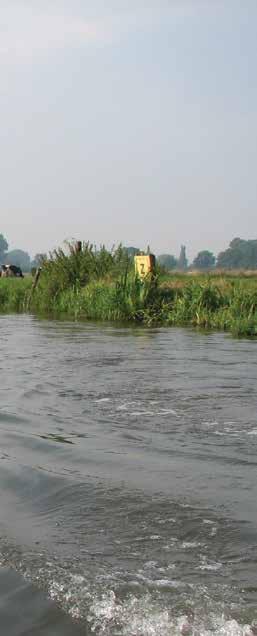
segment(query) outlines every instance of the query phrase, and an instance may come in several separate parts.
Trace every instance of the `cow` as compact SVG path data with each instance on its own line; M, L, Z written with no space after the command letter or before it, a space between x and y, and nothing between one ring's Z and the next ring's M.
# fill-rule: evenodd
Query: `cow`
M15 265L7 264L9 265L2 265L2 269L1 276L4 277L19 277L24 278L21 268Z

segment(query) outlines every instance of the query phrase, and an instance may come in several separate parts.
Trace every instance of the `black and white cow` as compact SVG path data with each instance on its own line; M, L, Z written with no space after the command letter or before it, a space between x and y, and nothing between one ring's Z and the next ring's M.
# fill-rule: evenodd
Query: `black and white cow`
M21 268L15 265L7 264L9 265L2 265L2 269L1 276L4 277L24 277L22 272Z

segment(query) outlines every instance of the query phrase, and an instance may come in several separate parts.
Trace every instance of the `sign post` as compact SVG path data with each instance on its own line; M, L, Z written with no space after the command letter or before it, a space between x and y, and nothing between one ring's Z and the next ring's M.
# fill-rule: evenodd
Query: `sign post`
M142 280L143 280L147 277L151 277L153 275L155 267L155 256L152 254L149 254L145 255L138 255L134 257L135 267L135 272L138 277Z

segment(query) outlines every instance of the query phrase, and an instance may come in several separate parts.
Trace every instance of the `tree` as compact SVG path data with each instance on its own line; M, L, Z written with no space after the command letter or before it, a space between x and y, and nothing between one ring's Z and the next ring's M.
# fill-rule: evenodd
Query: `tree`
M5 261L6 260L10 264L15 265L21 268L23 271L28 272L30 271L31 265L30 257L28 253L24 251L19 249L15 249L7 253Z
M177 264L177 259L171 254L163 254L158 256L158 261L161 266L168 270L171 270L176 268Z
M204 250L199 252L193 261L192 266L196 269L212 269L215 265L215 257L213 253L207 250Z
M132 258L136 255L140 253L140 249L136 247L131 246L129 247L125 247L123 248L126 252L128 256L128 257Z
M186 256L186 248L183 244L181 247L180 254L177 265L179 270L185 271L187 268L188 264L188 260Z
M0 261L3 262L4 262L6 257L6 253L8 249L8 244L3 234L0 234Z
M43 253L37 253L34 257L34 258L31 262L31 268L37 268L41 266L42 266L43 262L47 260L47 254Z
M236 238L231 241L228 249L220 253L217 258L217 268L228 269L257 269L257 240L245 240L238 238Z

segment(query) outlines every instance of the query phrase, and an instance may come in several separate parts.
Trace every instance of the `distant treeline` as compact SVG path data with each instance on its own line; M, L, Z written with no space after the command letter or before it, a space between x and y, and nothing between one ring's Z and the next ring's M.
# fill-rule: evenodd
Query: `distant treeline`
M189 263L186 253L186 249L185 244L181 246L179 257L177 257L172 254L162 254L157 257L158 263L167 270L176 270L180 271L195 270L203 270L223 269L227 270L232 269L248 270L257 269L257 240L244 240L239 238L235 238L230 242L229 246L225 251L221 252L216 256L210 251L206 249L199 251L191 263ZM133 247L124 248L130 257L140 252L139 248Z
M16 249L8 251L9 246L7 241L3 234L0 234L0 265L5 264L10 264L15 265L21 268L23 272L30 272L34 268L38 267L40 264L47 256L46 254L36 254L31 260L29 253L20 249Z
M189 261L187 257L185 244L181 246L180 253L178 257L172 254L166 253L157 256L157 261L161 267L169 271L172 270L182 271L199 270L205 271L217 269L228 270L253 270L257 269L257 240L246 240L239 238L234 238L230 243L228 249L219 253L216 257L209 249L200 250L191 263ZM0 234L0 265L9 263L20 267L23 272L29 272L37 267L48 258L46 253L42 253L36 254L33 258L25 251L18 249L8 251L8 243L3 234ZM119 246L129 259L133 260L134 256L142 251L140 248ZM149 245L146 251L150 251Z
M235 238L230 242L229 246L226 250L221 252L216 257L210 250L203 250L199 252L190 265L186 256L186 248L182 245L180 255L178 258L170 254L163 254L158 257L159 263L168 270L179 270L183 271L190 270L212 270L215 268L225 270L235 269L244 270L252 270L257 269L257 240L244 240L239 238Z

